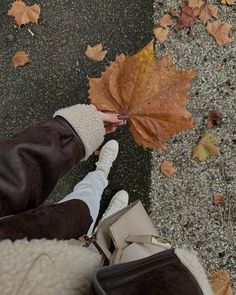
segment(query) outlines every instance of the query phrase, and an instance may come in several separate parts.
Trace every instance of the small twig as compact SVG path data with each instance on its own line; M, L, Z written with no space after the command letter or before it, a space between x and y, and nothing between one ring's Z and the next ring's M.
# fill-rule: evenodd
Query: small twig
M224 162L223 157L221 163L222 176L225 187L227 200L227 203L225 207L224 214L224 220L228 222L226 223L229 223L231 213L230 206L230 200L228 187L227 182L225 176ZM228 216L226 219L226 209L228 209Z
M223 225L224 223L223 216L220 206L218 206L221 220L221 224Z
M29 29L26 30L34 37L36 35Z

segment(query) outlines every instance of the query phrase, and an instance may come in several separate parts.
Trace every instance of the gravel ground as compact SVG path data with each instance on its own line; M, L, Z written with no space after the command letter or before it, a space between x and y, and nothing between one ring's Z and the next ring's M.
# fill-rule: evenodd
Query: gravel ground
M161 154L157 151L152 151L152 180L150 197L151 201L151 216L161 235L168 237L174 245L185 245L193 247L197 250L204 265L208 271L219 268L224 268L230 271L235 288L236 284L236 143L236 77L235 73L236 67L236 29L232 31L233 42L222 47L218 46L198 20L194 26L194 37L188 37L185 30L175 31L173 25L168 40L164 45L156 44L156 55L158 56L168 53L173 54L175 65L181 69L198 69L198 76L194 81L190 90L191 101L185 107L193 113L195 121L195 129L186 131L174 137L167 142L167 151ZM196 161L191 159L191 151L200 136L207 131L206 124L207 114L214 109L217 109L224 113L224 118L221 126L210 130L218 139L221 154L217 157L211 157L205 162ZM158 21L162 15L174 9L178 9L178 1L154 1L154 21L157 26ZM219 19L234 24L236 17L236 7L220 6L219 1L213 3L219 5ZM160 173L160 165L164 159L173 161L177 169L176 174L168 179ZM213 205L212 197L217 191L227 196L226 207ZM230 207L230 215L227 213Z

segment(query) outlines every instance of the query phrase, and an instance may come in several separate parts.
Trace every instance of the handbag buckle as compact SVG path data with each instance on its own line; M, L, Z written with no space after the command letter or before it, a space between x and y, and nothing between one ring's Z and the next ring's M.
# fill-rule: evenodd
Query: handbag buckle
M153 242L151 243L158 244L170 244L170 241L167 239L159 236L153 235L152 236L151 241Z
M84 235L79 238L79 240L82 244L83 247L88 247L88 246L96 241L96 238L95 234L90 236Z

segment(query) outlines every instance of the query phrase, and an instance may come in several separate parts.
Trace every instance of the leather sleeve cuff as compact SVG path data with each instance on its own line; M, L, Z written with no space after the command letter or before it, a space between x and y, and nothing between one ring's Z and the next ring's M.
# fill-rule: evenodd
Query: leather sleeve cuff
M85 159L87 159L102 143L104 139L105 133L105 129L102 120L95 109L89 105L79 104L62 109L56 111L53 117L60 116L67 120L81 139L84 145L85 151Z

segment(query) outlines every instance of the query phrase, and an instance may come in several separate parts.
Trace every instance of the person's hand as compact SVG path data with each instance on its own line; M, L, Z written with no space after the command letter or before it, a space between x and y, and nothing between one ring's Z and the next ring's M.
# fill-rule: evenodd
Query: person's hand
M114 113L110 112L104 112L98 111L94 105L90 105L94 108L95 108L102 119L104 123L104 126L106 130L106 133L111 133L115 131L116 131L117 127L126 123L126 120L120 119L118 119L119 114Z

